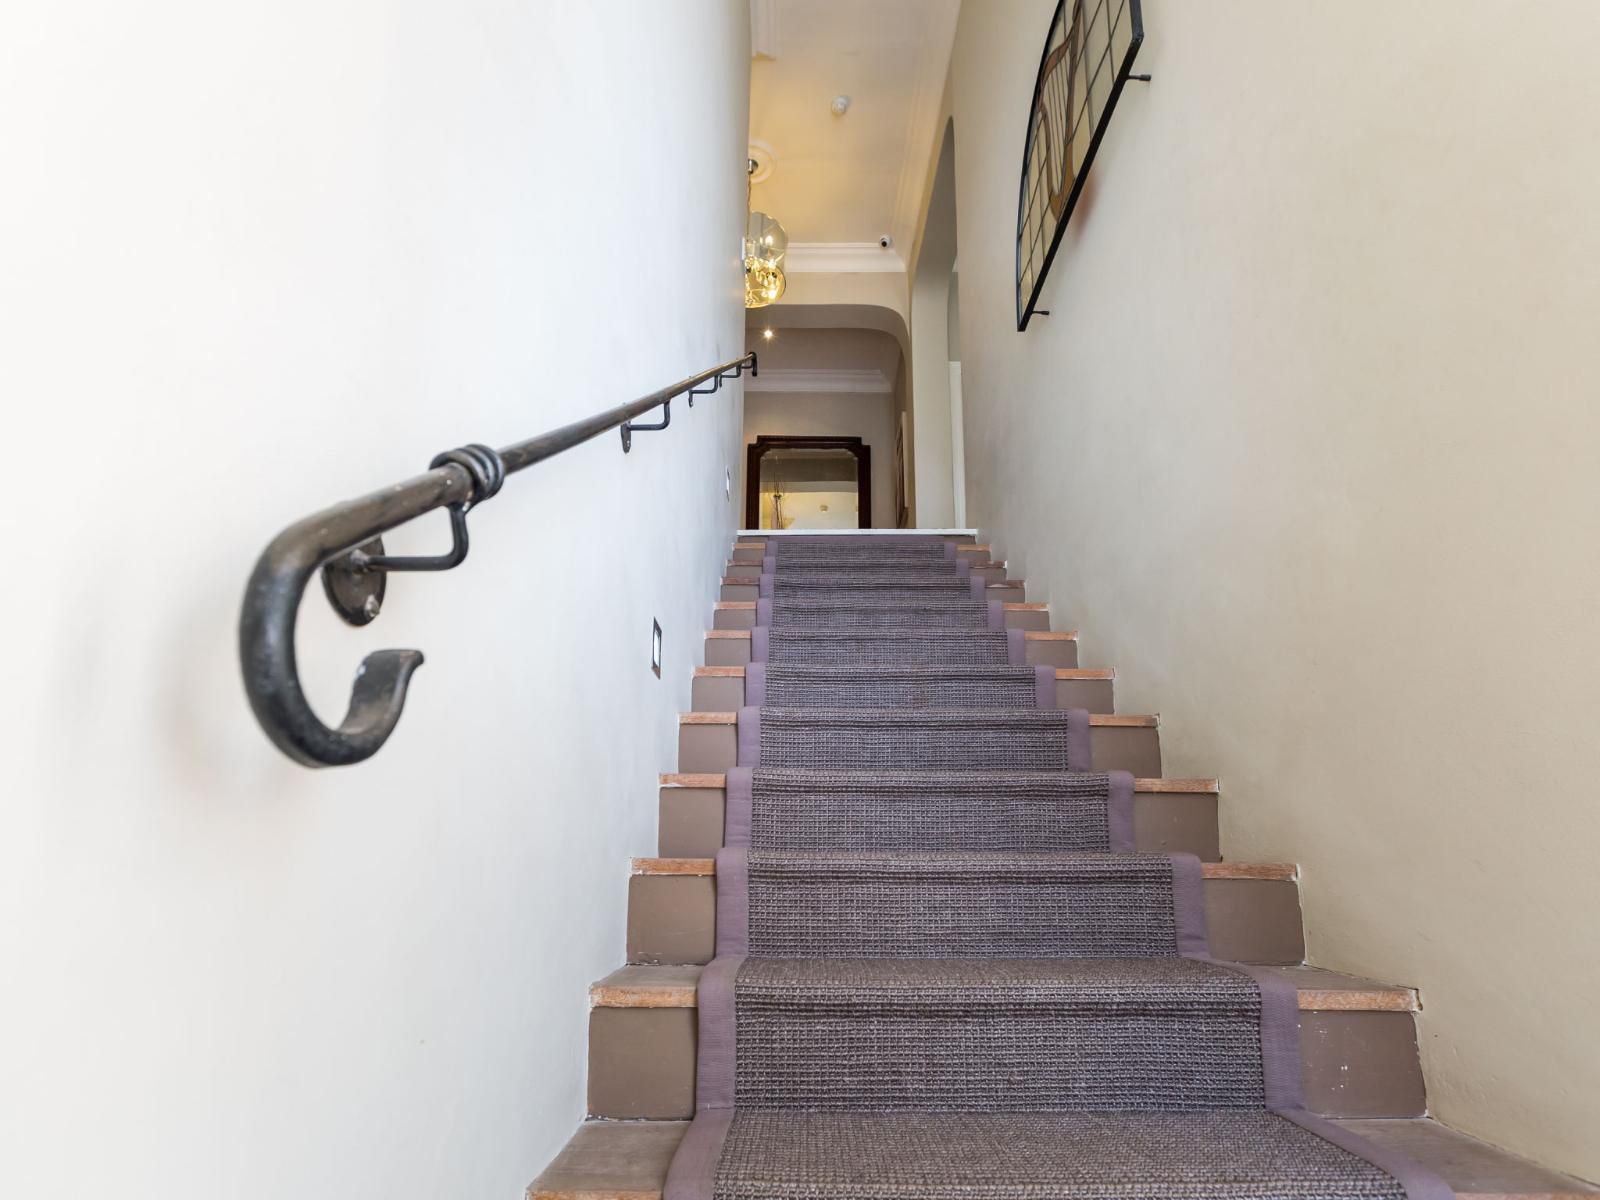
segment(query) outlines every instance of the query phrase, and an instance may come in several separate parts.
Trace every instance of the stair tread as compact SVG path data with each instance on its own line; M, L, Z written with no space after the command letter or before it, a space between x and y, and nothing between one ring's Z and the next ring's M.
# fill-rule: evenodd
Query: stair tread
M529 1200L659 1200L673 1154L689 1123L685 1121L589 1121L582 1123L556 1158L528 1189ZM1406 1120L1340 1119L1333 1124L1355 1131L1381 1145L1402 1149L1420 1164L1440 1175L1462 1200L1564 1200L1600 1196L1600 1189L1513 1155L1426 1118Z
M1135 793L1216 794L1220 789L1219 781L1215 779L1136 778L1134 782ZM663 773L658 777L661 787L675 787L721 789L726 787L726 775L722 773Z
M851 540L878 538L908 540L927 538L950 540L977 537L980 531L969 527L895 527L873 526L865 528L831 529L799 529L783 530L752 528L742 528L734 531L734 536L741 540L735 544L764 545L766 540L780 540L794 538L813 540L836 538ZM751 543L744 539L757 539Z
M1302 1011L1348 1011L1413 1012L1419 1007L1414 989L1383 984L1315 967L1256 967L1282 976L1296 985ZM702 965L670 966L630 965L617 969L590 987L590 1007L621 1008L695 1008L696 990Z
M1055 677L1059 680L1113 680L1116 676L1115 670L1110 668L1055 668ZM696 666L693 673L696 678L745 678L748 668L741 665L727 666ZM808 664L796 664L813 671L830 669L828 667ZM894 666L898 669L910 670L914 668L897 664L884 664ZM922 669L927 670L943 668L931 665ZM790 664L770 664L781 667ZM836 668L842 671L855 668Z
M1089 720L1090 727L1125 727L1148 728L1159 727L1159 714L1110 714L1090 713ZM705 725L737 725L738 711L718 712L683 712L679 714L680 724ZM877 710L905 716L933 711L946 718L951 714L966 711L959 709L925 710L912 709ZM810 713L836 712L856 714L863 710L843 709L803 709L798 711ZM986 716L1007 710L981 710Z
M989 562L983 563L973 563L974 570L983 571L992 566L1006 566L1005 558L990 558ZM755 566L755 558L731 558L727 566ZM875 563L863 562L861 566L866 566L868 571L881 563ZM755 549L754 545L746 549ZM980 549L975 546L970 549Z
M1049 603L1042 602L1001 601L1001 608L1006 611L1048 611ZM757 607L758 601L753 600L737 601L727 601L719 600L714 602L714 608L719 610L750 611ZM989 588L1008 588L1021 585L1017 583L992 583L985 586Z
M1054 631L1038 631L1030 630L1023 633L1024 641L1078 641L1080 637L1078 630ZM747 629L739 630L725 630L711 629L705 631L705 636L710 639L727 640L751 640L751 631ZM743 609L753 609L755 602L726 602L718 601L717 607L735 607Z
M1218 880L1269 880L1294 881L1297 877L1297 865L1288 863L1243 863L1205 862L1200 864L1203 878ZM680 858L636 857L631 861L631 873L635 875L670 875L711 876L715 874L715 858Z

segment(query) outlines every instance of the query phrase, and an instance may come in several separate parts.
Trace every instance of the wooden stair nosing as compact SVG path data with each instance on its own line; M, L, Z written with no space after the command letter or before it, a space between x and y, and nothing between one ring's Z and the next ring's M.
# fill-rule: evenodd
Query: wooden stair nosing
M1421 1008L1415 989L1396 985L1385 985L1336 972L1310 967L1258 967L1295 981L1301 1011L1419 1012ZM590 986L590 1008L695 1008L699 976L704 967L697 965L625 965Z
M1023 631L1024 641L1080 641L1079 630L1051 631L1039 631L1029 630ZM747 629L737 630L706 629L704 633L707 639L740 640L751 640L751 631ZM754 602L719 602L717 606L728 605L737 605L748 608L753 606Z
M1089 718L1090 727L1119 727L1152 728L1159 727L1159 714L1108 714L1090 713ZM679 713L679 723L686 725L736 725L738 720L738 712L691 712Z
M1292 863L1254 863L1202 862L1201 867L1202 878L1209 879L1287 881L1298 881L1298 866ZM636 857L631 860L630 874L638 876L711 876L715 874L715 858L680 858Z
M1028 611L1033 612L1044 612L1050 610L1047 602L1024 602L1002 601L1001 606L1003 611L1014 612ZM758 602L753 600L739 601L727 601L719 600L714 602L714 609L725 611L754 611ZM989 584L988 587L993 588L1011 586L1008 584Z
M1055 668L1055 676L1057 680L1114 680L1116 676L1115 668ZM698 678L745 678L747 671L746 666L736 665L727 666L696 666L693 670L693 677Z
M985 570L991 566L1006 566L1005 558L990 558L989 562L983 563L973 563L979 570ZM731 557L727 566L750 566L749 561ZM745 546L733 546L737 550L754 550L757 545L753 541ZM975 546L967 547L963 541L963 549L980 550L985 550L990 548L985 546ZM866 563L867 569L875 563Z
M986 582L986 589L1002 589L1025 590L1026 581L1022 579L1009 579ZM758 580L750 577L733 576L723 575L720 580L720 586L758 586ZM982 569L987 569L1000 564L984 564Z
M1217 794L1221 790L1217 779L1135 778L1135 793ZM659 785L664 788L702 788L715 790L724 789L726 785L726 775L721 773L661 773L659 777Z

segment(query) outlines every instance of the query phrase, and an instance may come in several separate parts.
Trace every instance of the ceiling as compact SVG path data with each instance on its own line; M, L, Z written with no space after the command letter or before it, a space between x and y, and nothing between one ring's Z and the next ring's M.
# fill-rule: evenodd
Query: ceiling
M750 139L770 148L771 175L752 186L752 206L779 219L790 236L789 271L852 269L904 270L932 151L960 0L751 0L753 48ZM829 106L838 94L852 98L848 113L836 117ZM889 251L879 249L878 239L887 233L895 243Z

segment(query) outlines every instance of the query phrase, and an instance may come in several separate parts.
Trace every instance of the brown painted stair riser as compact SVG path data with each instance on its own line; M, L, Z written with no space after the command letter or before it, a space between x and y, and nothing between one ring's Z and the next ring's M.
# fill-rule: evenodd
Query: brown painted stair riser
M982 578L986 583L1001 583L1007 581L1007 564L1003 561L974 561L976 555L962 555L971 575ZM724 585L736 585L743 582L759 580L764 565L759 561L731 561L724 567L723 578ZM737 599L746 597L723 595L720 599Z
M1078 634L1074 631L1045 631L1025 631L1024 644L1027 665L1078 668ZM751 660L751 636L749 630L715 630L707 631L704 648L704 661L707 667L746 666Z
M718 599L725 602L752 601L759 599L760 593L758 578L744 579L729 578L725 576L720 586ZM1005 602L1026 602L1025 581L990 581L986 580L987 599Z
M957 552L961 560L974 564L991 562L991 546L987 543L978 543L969 534L943 539L957 543ZM760 563L767 553L767 539L748 538L734 543L731 557L732 561Z
M1122 770L1141 778L1156 778L1162 775L1158 721L1154 715L1132 715L1092 714L1090 736L1092 770L1100 772ZM737 712L692 712L680 715L678 758L679 773L723 773L737 764Z
M1221 857L1219 840L1217 783L1213 780L1136 779L1134 802L1135 849L1151 853L1190 853L1204 861L1218 861ZM724 843L725 781L723 774L663 776L659 794L658 853L663 858L711 858Z
M1059 709L1082 708L1092 713L1109 714L1114 712L1114 672L1108 669L1057 668L1055 707ZM692 709L697 712L731 711L744 707L746 703L744 666L708 666L695 669L692 687Z
M1029 631L1047 631L1051 628L1048 604L1028 602L1012 602L997 596L992 598L1001 600L1005 628ZM750 630L756 625L757 600L740 601L718 601L714 611L713 628L721 630Z
M630 964L702 964L712 959L715 943L715 881L709 859L676 859L672 860L639 860L629 882L627 946ZM1260 868L1209 863L1205 871L1224 875L1203 880L1203 893L1211 951L1218 959L1292 966L1304 960L1302 921L1297 882L1290 878L1251 877Z

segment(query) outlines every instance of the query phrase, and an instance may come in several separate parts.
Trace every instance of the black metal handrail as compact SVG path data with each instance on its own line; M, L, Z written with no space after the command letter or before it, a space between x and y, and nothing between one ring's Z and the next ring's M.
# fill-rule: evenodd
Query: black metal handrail
M628 403L496 451L476 444L436 456L428 471L384 489L319 511L285 528L263 551L248 582L239 623L239 652L246 693L258 721L274 745L304 766L348 765L367 759L383 745L400 719L412 673L425 661L420 650L379 650L366 657L357 672L348 712L337 729L327 726L313 713L302 688L296 663L295 626L300 601L314 574L321 570L325 594L341 618L353 625L365 625L380 613L388 572L449 570L467 557L466 512L498 492L506 477L618 427L625 452L631 449L632 433L667 427L673 397L718 391L723 380L758 374L756 353L750 352ZM450 511L453 544L450 553L425 559L386 556L380 535L443 506ZM658 406L664 410L661 422L639 426L633 419Z

